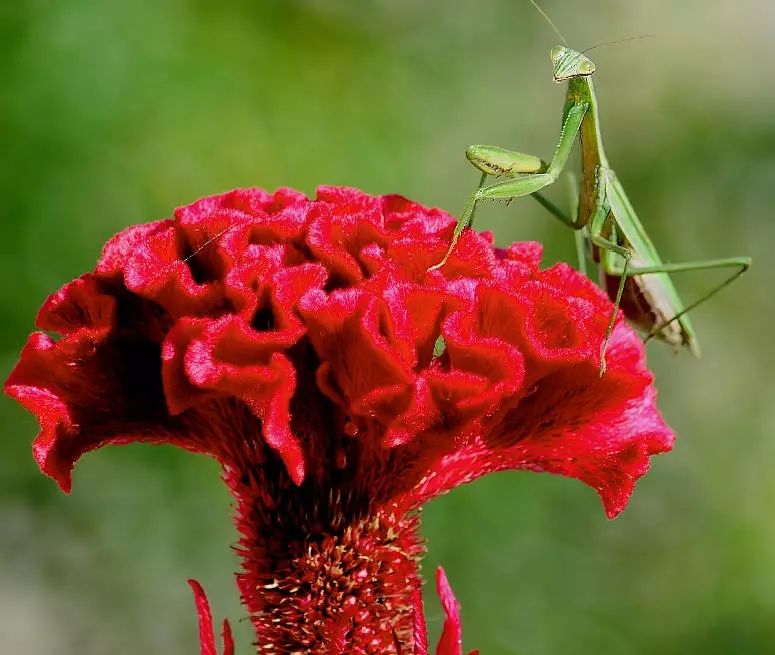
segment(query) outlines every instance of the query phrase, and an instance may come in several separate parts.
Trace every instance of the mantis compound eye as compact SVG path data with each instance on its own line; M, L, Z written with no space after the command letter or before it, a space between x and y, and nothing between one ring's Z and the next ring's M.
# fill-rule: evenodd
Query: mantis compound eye
M593 63L589 60L585 60L579 63L578 69L580 74L585 75L592 75L595 71L595 67Z
M551 61L555 64L562 58L566 50L564 46L556 46L551 49L550 54Z

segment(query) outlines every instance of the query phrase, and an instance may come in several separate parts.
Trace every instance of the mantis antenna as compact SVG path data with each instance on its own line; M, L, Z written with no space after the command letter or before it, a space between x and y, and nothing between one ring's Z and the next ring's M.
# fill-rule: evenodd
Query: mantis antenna
M656 35L650 34L643 34L606 42L592 46L580 52L580 54L584 54L592 50L605 46L617 44L640 39L652 38Z
M557 34L561 39L564 45L568 45L567 41L563 35L557 27L543 9L539 6L535 0L530 0L531 3L550 25Z
M592 46L580 52L581 55L592 50L605 46L617 44L634 40L649 38L652 38L656 35L650 34L643 34L606 42ZM535 8L549 24L562 41L564 45L568 46L568 43L564 36L548 15L535 0L530 0L531 3Z

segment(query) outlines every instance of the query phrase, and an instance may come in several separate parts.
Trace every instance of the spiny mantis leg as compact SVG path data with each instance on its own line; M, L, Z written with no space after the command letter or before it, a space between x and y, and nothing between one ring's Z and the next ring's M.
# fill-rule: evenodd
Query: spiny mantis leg
M470 198L457 225L447 252L440 263L428 269L429 271L439 269L445 265L461 234L470 225L477 203L481 200L506 200L531 194L555 182L560 172L566 164L589 104L585 102L571 104L565 113L559 142L546 173L527 174L508 178L488 186L480 186Z
M631 251L608 240L590 237L590 241L605 250L620 254L625 260L625 266L618 267L611 258L604 257L602 262L604 270L607 274L620 278L620 282L615 305L618 308L624 286L627 277L659 273L673 273L700 270L713 270L725 268L739 268L734 273L669 319L654 327L645 338L646 343L665 327L707 301L747 271L752 261L750 257L737 257L708 260L699 260L691 262L663 263L659 265L630 267L625 253ZM571 188L571 201L570 216L566 215L555 205L539 193L532 194L550 213L567 225L576 229L575 233L580 272L586 273L586 260L585 235L577 224L577 195L575 177L572 173L568 175Z
M751 257L732 257L712 260L701 260L690 262L665 263L653 266L641 266L629 268L628 270L620 269L613 265L606 269L606 273L613 275L630 276L645 275L657 273L672 273L702 270L713 270L725 268L738 268L735 272L713 288L669 319L656 326L647 334L645 341L650 340L663 329L714 296L748 270L751 264Z
M464 230L472 225L478 200L478 194L484 186L488 176L487 172L482 172L479 185L466 204L463 213L456 226L449 246L442 260L437 264L427 269L429 272L435 270L442 268L447 262L457 243Z
M467 226L472 228L474 220L476 207L476 203L471 207L471 212L468 221ZM476 191L484 187L488 177L488 173L482 172L479 184ZM465 226L462 228L460 228L460 223L456 226L455 235L453 238L456 242L463 230Z

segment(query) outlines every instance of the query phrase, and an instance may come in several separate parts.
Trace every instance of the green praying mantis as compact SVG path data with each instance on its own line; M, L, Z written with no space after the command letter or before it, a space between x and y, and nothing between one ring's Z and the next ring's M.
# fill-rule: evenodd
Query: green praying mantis
M600 358L600 375L605 371L605 353L620 306L629 320L647 333L646 340L654 337L675 347L686 347L698 357L699 348L695 332L687 313L703 303L744 273L752 263L749 257L741 257L670 263L663 263L608 161L603 146L598 105L592 80L596 67L589 58L563 44L550 49L554 81L568 83L559 142L548 166L537 157L493 146L474 145L467 149L466 156L473 165L482 172L481 183L468 202L454 232L448 251L443 260L432 269L443 267L463 231L470 226L478 203L483 200L508 200L530 194L562 223L574 230L581 271L585 274L587 251L598 265L602 283L615 304L601 347ZM736 268L729 277L687 307L683 304L670 277L671 272ZM580 190L571 176L573 201L568 215L541 194L540 190L554 183L564 168L577 137L581 156L581 179ZM565 43L564 37L537 4L530 1L549 22ZM489 174L504 178L492 184L486 184Z

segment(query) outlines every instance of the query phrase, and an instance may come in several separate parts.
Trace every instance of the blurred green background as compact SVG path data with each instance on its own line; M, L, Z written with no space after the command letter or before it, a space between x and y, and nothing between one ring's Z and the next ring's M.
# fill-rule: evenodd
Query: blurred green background
M426 575L443 562L463 606L465 644L487 655L775 653L775 434L775 349L772 345L775 225L775 88L769 67L775 59L775 7L766 0L727 2L648 0L637 2L545 0L545 7L576 48L648 32L656 38L596 49L597 85L609 157L666 260L751 254L756 262L748 276L694 314L705 355L699 362L654 343L649 348L665 415L679 436L674 453L656 459L622 518L608 523L593 492L575 481L525 473L501 474L457 490L427 507L423 527L429 541ZM557 39L526 0L452 2L396 0L216 1L3 0L0 4L0 312L0 375L12 368L41 301L61 284L93 266L104 239L126 225L166 216L178 205L237 186L292 186L310 192L320 183L353 185L374 193L396 192L458 214L478 178L462 157L468 143L494 143L549 157L557 139L564 88L552 82L548 51ZM9 399L0 400L0 651L4 653L83 655L198 652L193 605L185 579L196 576L209 592L216 617L242 617L232 575L236 568L227 496L214 463L167 447L110 448L84 458L69 498L39 474L29 453L36 422ZM572 236L528 199L481 211L478 226L495 230L499 243L537 238L546 244L546 262L573 258ZM708 287L713 274L683 275L678 285L687 299ZM238 654L251 652L249 623L238 622ZM434 594L428 595L431 630L438 632L442 617Z

